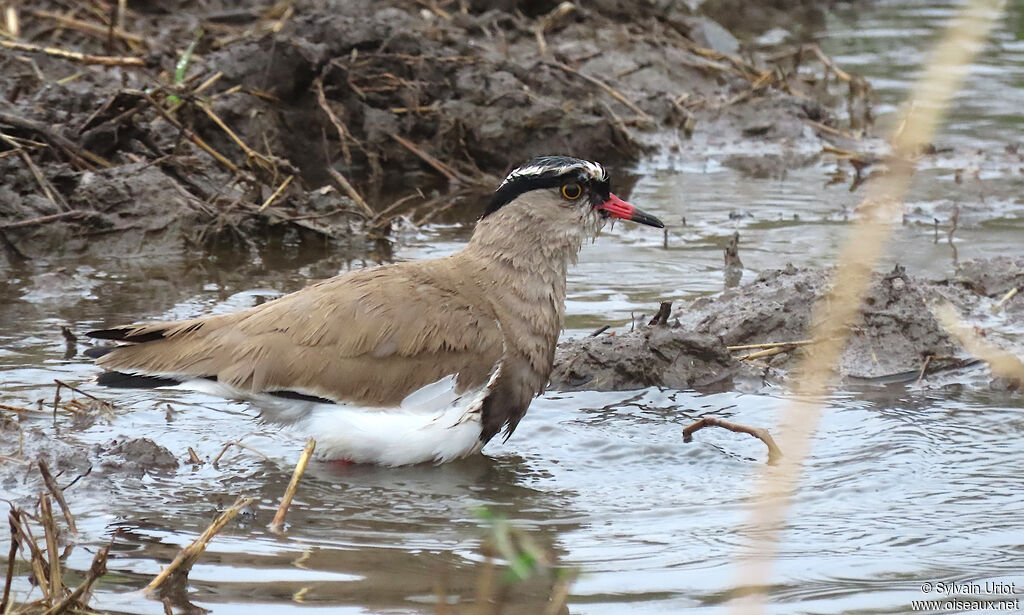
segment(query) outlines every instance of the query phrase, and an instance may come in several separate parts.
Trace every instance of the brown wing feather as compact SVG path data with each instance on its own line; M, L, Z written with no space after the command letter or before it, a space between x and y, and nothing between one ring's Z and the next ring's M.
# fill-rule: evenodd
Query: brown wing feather
M148 323L94 332L94 337L128 342L96 360L104 369L143 374L212 377L231 386L251 392L291 390L327 398L371 404L394 404L418 388L454 373L461 389L482 385L502 354L502 335L496 320L468 277L431 261L386 266L346 274L238 313L167 323Z

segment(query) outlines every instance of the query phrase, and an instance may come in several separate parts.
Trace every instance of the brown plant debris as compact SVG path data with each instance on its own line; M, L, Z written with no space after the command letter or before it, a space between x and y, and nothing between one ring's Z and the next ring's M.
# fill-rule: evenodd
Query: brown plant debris
M776 464L781 458L783 454L766 428L753 427L710 416L705 416L683 429L682 433L684 444L692 441L693 433L707 427L720 427L736 433L743 433L754 437L762 441L768 447L768 464Z

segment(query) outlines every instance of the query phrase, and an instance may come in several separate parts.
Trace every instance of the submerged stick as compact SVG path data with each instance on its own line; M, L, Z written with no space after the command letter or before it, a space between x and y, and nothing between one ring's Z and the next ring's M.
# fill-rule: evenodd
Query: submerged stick
M748 426L724 420L716 417L707 416L700 419L683 430L682 434L684 443L691 443L693 433L706 427L720 427L734 432L747 434L761 440L768 448L768 464L773 465L784 456L766 428Z
M148 594L157 590L172 576L185 578L194 564L205 550L213 537L218 533L244 508L251 504L254 499L239 497L231 507L221 513L202 534L186 547L180 550L175 559L146 586L143 591Z
M271 531L279 534L282 530L286 514L297 490L298 483L305 470L312 455L315 449L316 443L315 438L310 438L307 442L301 454L290 481L283 496L279 507L272 522L268 526Z

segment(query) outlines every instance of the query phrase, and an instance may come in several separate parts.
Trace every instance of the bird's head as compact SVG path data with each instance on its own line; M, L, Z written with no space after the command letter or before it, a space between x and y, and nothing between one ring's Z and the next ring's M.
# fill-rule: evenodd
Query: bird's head
M609 175L602 165L595 162L564 156L541 156L533 159L510 172L494 193L482 217L486 219L495 215L516 217L527 224L538 224L545 221L558 225L572 226L584 235L595 235L608 219L624 219L664 229L663 223L655 217L633 206L611 193Z

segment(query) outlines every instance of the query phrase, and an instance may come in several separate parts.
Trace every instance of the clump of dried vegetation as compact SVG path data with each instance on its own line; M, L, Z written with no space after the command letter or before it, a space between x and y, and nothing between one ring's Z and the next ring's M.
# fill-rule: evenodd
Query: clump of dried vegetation
M38 469L47 491L40 493L34 506L29 509L11 505L8 517L11 538L2 598L0 602L0 613L57 615L65 613L72 614L88 612L88 602L93 585L107 572L106 565L110 547L105 545L97 551L89 568L73 588L68 585L69 579L62 560L67 556L78 533L74 518L64 498L64 489L59 486L44 461L38 461ZM27 563L29 582L42 594L35 598L32 593L20 599L12 593L12 583L19 567L19 555ZM61 513L63 524L58 524L53 513L55 501Z
M0 162L19 173L11 185L22 205L0 210L0 241L12 256L32 257L33 234L68 226L92 237L143 230L148 234L183 231L191 245L227 237L249 244L269 231L323 239L385 235L399 216L421 225L489 190L509 165L535 154L567 151L613 164L630 163L652 148L642 135L677 129L686 134L732 109L784 99L783 110L826 136L855 137L870 123L870 86L839 68L816 46L804 45L767 55L728 53L699 45L690 29L689 15L646 8L627 19L604 8L549 2L539 11L473 10L468 3L356 3L341 12L299 7L292 0L225 11L202 11L196 20L185 10L165 14L144 5L98 0L76 3L48 0L37 7L7 3L0 24L0 63L19 73L0 117ZM596 73L586 65L601 53L560 41L600 41L625 27L636 65L616 73ZM160 188L161 209L138 206L149 198L146 185ZM632 81L642 71L656 71L664 78ZM832 109L841 104L847 108L845 121Z

